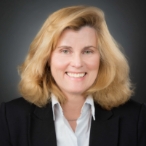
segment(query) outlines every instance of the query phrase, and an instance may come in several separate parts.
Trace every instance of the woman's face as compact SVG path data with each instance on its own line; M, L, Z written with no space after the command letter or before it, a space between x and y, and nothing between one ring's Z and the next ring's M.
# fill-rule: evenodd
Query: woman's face
M66 29L62 34L57 44L57 46L53 52L51 57L50 64L51 72L54 79L59 87L65 95L78 94L82 95L81 94L89 88L94 82L97 76L100 62L100 56L99 52L97 48L97 38L95 30L92 27L86 26L81 28L81 29L77 31L70 29Z

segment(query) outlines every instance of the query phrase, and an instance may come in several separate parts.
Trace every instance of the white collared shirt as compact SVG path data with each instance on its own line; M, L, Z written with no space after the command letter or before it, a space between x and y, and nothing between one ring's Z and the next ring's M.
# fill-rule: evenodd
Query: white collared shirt
M81 110L81 112L80 116L77 120L77 125L75 131L75 133L72 129L70 125L63 114L63 111L61 106L56 97L52 94L52 104L53 116L55 125L57 144L57 146L89 146L89 140L91 123L92 116L95 121L95 111L94 104L92 96L88 96L86 99L84 104Z

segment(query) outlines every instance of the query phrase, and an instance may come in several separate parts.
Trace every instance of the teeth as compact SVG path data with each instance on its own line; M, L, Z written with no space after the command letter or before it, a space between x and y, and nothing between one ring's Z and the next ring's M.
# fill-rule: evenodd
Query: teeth
M84 73L68 73L67 71L67 75L71 77L79 78L84 76L86 74Z

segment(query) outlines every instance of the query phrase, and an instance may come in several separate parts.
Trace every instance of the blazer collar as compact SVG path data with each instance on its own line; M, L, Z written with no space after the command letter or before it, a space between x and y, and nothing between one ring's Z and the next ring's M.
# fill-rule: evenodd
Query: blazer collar
M34 146L38 145L47 146L57 146L55 130L54 121L53 119L52 106L50 102L46 107L41 108L34 106L34 108L29 117L29 146Z
M92 118L90 134L90 139L89 146L97 146L95 145L104 146L108 146L106 145L113 146L117 146L118 144L118 138L119 122L119 117L113 117L113 113L112 111L108 111L103 109L97 104L95 104L95 115L96 119L95 122Z
M44 107L42 108L36 106L33 113L37 118L43 120L52 119L53 114L52 111L52 106L51 102L49 103Z
M106 110L102 108L99 104L95 103L94 102L95 108L95 117L97 117L97 121L105 121L109 119L109 118L113 116L113 112L110 110Z

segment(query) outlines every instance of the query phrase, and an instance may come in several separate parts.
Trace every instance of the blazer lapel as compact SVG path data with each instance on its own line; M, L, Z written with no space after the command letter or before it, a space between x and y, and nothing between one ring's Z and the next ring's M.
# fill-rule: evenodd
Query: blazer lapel
M49 103L46 107L42 108L40 108L35 106L34 110L33 111L30 115L29 118L29 146L57 146L56 141L55 127L54 125L52 109L51 103Z
M118 138L119 122L119 117L112 117L113 113L110 111L105 110L101 108L100 107L99 105L95 104L95 115L96 119L94 122L93 118L91 124L90 139L89 146L98 146L96 145L103 146L118 146Z

